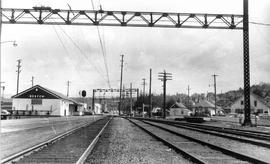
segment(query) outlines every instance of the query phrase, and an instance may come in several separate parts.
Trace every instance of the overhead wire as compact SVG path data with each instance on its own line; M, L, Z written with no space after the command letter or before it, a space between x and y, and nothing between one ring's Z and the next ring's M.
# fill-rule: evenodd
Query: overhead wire
M107 81L109 88L111 88L109 73L108 66L106 51L105 43L104 34L103 32L103 42L102 40L99 28L100 27L96 26L99 39L100 45L101 45L101 49L103 57L105 68L106 69ZM91 0L91 2L93 10L95 10L94 7L94 5L93 0Z
M90 59L88 57L83 51L77 43L76 45L76 43L66 32L61 26L59 26L60 30L66 35L73 44L80 52L87 60L99 74L103 79L104 80L106 81L106 77L105 79L103 75L98 68L93 64L95 63L92 63Z
M72 58L72 56L69 52L66 46L65 45L63 40L55 27L56 26L52 26L54 31L55 32L58 39L61 44L61 45L65 51L65 54L67 54L69 58ZM76 66L74 67L77 73L81 76L80 72Z
M260 25L265 26L270 26L270 24L266 23L257 22L249 21L250 24Z

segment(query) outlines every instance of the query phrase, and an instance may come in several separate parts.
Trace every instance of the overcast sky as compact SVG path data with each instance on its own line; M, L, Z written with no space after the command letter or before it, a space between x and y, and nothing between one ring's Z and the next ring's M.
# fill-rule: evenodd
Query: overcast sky
M124 53L124 84L127 88L132 81L134 87L141 88L142 78L149 79L149 69L153 68L153 92L162 93L162 85L158 78L158 72L165 70L173 74L173 80L168 82L168 93L187 93L187 85L191 86L191 93L197 92L202 93L213 90L213 86L209 87L213 82L212 74L218 74L217 81L217 89L218 93L243 87L243 63L242 34L241 30L181 29L147 28L119 27L100 27L101 36L105 41L110 80L112 88L118 88L120 79L120 55ZM34 83L62 93L66 94L67 80L71 81L70 88L71 96L78 96L79 90L86 90L89 96L94 88L108 88L106 81L106 73L96 26L59 26L25 25L12 25L2 24L2 41L17 40L18 47L14 47L9 43L2 44L2 79L6 88L5 94L14 95L16 91L16 59L22 59L22 71L20 75L20 91L31 87L31 77L34 76ZM218 13L242 14L242 0L146 0L93 0L96 10L101 2L103 10L157 11L166 12ZM270 27L250 24L251 85L261 82L270 82ZM42 5L54 8L68 9L67 3L74 9L92 9L91 0L2 0L2 8L29 8ZM265 23L270 23L270 0L250 0L250 21ZM69 37L77 44L84 53L83 55L72 42ZM62 46L60 39L65 45L66 49Z

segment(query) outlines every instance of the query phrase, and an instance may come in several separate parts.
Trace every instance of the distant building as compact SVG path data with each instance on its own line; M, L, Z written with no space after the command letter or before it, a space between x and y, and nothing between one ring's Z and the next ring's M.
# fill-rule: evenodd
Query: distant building
M95 113L93 114L101 114L102 112L102 105L98 103L95 103L95 107L93 112Z
M1 110L13 111L12 110L12 99L2 99L1 104Z
M205 114L211 116L215 115L215 105L209 101L202 99L204 100L198 100L200 101L196 103L193 107L193 113L201 114ZM218 114L224 113L223 112L222 108L221 108L217 106L217 110L216 108Z
M256 112L260 114L265 114L269 115L270 111L270 105L264 100L260 97L252 93L251 92L250 96L251 113L252 113ZM231 113L244 113L244 96L242 96L234 102L231 106Z
M189 116L192 112L188 109L180 102L177 102L171 106L169 110L170 112L169 116L172 117L180 117Z
M78 115L83 109L83 105L79 103L78 103L74 100L67 97L62 94L48 89L40 86L41 85L36 85L26 90L21 92L16 95L12 96L12 113L16 115L44 115L63 116Z

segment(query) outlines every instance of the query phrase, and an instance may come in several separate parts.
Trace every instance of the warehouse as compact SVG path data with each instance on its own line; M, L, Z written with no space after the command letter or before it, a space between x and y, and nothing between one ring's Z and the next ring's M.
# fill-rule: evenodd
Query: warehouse
M48 89L40 86L41 85L36 85L26 90L21 92L16 95L12 96L12 113L16 115L41 115L62 116L67 116L74 115L82 110L83 110L83 106L79 103L78 103L74 100L67 97L62 94Z

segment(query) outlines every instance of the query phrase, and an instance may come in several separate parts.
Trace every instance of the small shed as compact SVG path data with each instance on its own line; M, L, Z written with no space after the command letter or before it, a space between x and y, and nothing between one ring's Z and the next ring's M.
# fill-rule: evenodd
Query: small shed
M194 114L203 115L208 115L210 116L215 115L215 105L210 102L206 100L199 100L199 102L194 105L193 108L193 112Z
M171 106L169 110L170 110L170 117L179 117L190 116L190 115L192 112L188 109L180 102L177 102Z

